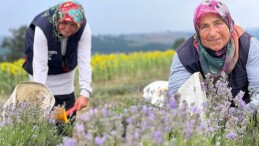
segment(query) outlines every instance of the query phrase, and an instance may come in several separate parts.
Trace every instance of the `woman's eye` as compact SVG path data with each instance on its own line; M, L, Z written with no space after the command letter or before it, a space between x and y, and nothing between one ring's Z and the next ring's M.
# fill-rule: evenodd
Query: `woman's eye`
M221 25L223 23L221 22L217 22L216 25Z
M199 29L203 30L207 28L207 26L205 25L203 25L199 27L201 28Z
M77 27L77 25L76 24L72 24L72 27Z

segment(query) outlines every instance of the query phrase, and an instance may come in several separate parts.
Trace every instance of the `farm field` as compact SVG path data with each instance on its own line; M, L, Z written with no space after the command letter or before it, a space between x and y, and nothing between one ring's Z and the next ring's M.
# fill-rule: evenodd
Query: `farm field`
M104 101L111 100L114 98L124 96L138 96L142 94L141 91L145 85L155 80L168 80L169 71L174 51L170 50L164 52L138 52L130 54L116 54L102 55L98 54L93 56L91 61L93 72L93 79L92 83L93 91L93 105L97 100ZM12 92L15 86L19 83L24 81L28 81L28 76L22 68L23 58L14 62L4 62L0 63L0 71L1 79L4 81L0 83L0 103L5 101L9 96ZM77 84L75 86L76 90L75 91L77 95L79 90ZM76 84L78 79L76 76Z
M93 78L93 93L88 107L79 112L74 126L65 125L66 132L64 135L56 134L55 127L49 118L40 120L38 111L33 110L28 106L25 110L23 105L15 111L15 115L11 114L11 121L6 122L0 121L0 145L56 145L63 146L70 145L75 146L87 145L124 146L138 145L149 146L153 145L164 146L175 146L180 145L197 146L195 145L208 146L212 145L219 146L229 146L258 145L259 141L259 133L258 120L255 113L243 110L241 101L242 93L234 99L232 98L227 86L226 77L223 76L215 86L212 84L210 78L206 79L207 96L210 102L206 103L202 112L195 106L190 107L185 104L179 107L177 99L179 95L172 95L166 96L164 106L160 108L150 104L142 99L143 88L150 83L157 80L167 80L174 51L169 50L164 52L137 52L130 54L114 54L104 55L98 54L92 58ZM0 74L3 82L0 83L0 94L2 104L6 100L17 83L28 79L26 74L21 68L22 59L12 63L0 63ZM236 103L237 108L230 108L230 98ZM75 85L76 89L76 94L78 94L78 85ZM201 117L204 114L206 118L205 122Z

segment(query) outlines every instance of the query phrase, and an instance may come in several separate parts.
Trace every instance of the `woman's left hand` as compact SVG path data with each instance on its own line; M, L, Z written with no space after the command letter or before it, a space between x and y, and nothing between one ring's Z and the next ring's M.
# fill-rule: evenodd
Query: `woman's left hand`
M81 111L80 110L88 105L89 99L88 97L85 97L81 95L76 99L75 105L78 105L77 110L77 111Z

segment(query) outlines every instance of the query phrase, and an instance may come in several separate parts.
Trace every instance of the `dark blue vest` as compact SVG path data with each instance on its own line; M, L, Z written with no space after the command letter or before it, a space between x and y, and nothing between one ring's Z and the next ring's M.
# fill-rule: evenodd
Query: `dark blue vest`
M245 92L243 99L246 103L250 103L250 97L248 93L248 81L246 69L246 64L247 62L250 45L250 41L251 35L247 33L243 33L239 39L239 57L237 62L233 70L228 76L229 85L232 89L232 94L234 98L238 93L241 90ZM196 49L193 44L194 39L192 38L194 37L190 37L189 39L176 49L178 55L181 62L184 66L190 73L201 72L204 77L204 74L201 68L199 59L199 55Z
M82 25L78 31L74 34L68 38L67 42L66 51L65 55L63 56L61 52L61 45L60 40L59 40L55 38L53 33L55 28L52 23L50 23L51 18L52 20L53 11L49 11L50 15L46 16L42 15L46 12L43 12L36 16L32 22L27 30L25 37L25 63L23 64L23 68L30 74L32 75L33 73L32 63L33 59L33 48L34 40L35 26L37 26L41 28L43 32L47 39L48 45L47 43L48 49L48 66L49 68L48 75L62 74L63 73L71 71L77 66L77 61L78 43L84 30L86 24L86 20L84 17L84 21Z

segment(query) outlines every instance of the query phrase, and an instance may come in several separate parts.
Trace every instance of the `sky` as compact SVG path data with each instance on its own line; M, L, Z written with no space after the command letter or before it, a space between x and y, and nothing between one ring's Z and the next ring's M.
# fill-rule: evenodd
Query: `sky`
M93 35L99 35L103 34L116 35L124 34L143 33L161 32L172 31L194 31L193 26L193 14L196 7L202 0L76 0L82 4L85 10L86 18L91 28ZM62 0L5 0L1 2L0 9L0 36L4 36L11 35L10 29L17 29L23 25L29 25L33 18L39 13L58 3L62 2ZM245 28L252 28L259 27L259 0L221 0L227 5L235 23Z

